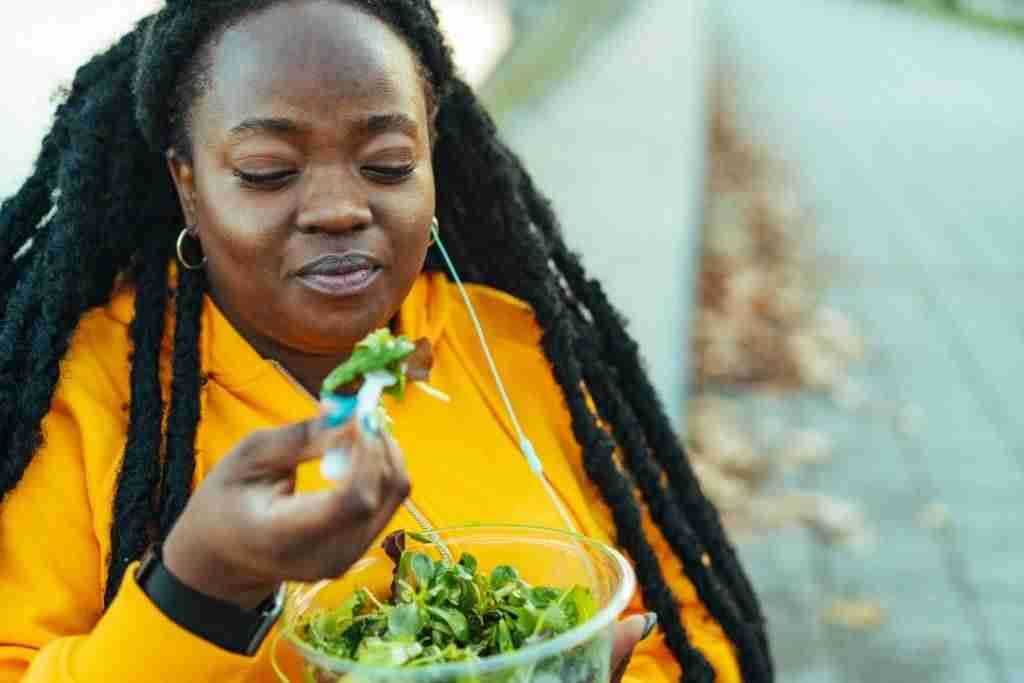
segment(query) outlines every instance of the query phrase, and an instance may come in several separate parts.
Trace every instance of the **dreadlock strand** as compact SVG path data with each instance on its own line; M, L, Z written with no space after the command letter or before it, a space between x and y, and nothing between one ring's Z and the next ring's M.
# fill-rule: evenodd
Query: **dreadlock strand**
M583 378L593 395L601 416L613 429L616 438L648 506L651 515L677 557L681 559L686 573L692 580L700 598L738 648L745 681L766 681L765 663L760 655L760 643L755 641L758 635L750 629L732 595L710 568L704 564L705 548L689 526L686 518L660 481L662 471L651 457L650 450L643 440L636 416L617 389L616 384L607 381L607 373L601 372L600 355L591 342L581 338L579 356L582 367L587 368Z
M643 530L642 517L630 483L617 466L613 457L615 444L598 424L587 403L581 387L583 379L563 320L553 321L553 329L542 337L542 345L549 358L558 358L560 363L553 367L556 379L565 394L571 417L574 434L583 448L583 463L588 476L597 486L610 509L617 529L617 543L628 551L634 563L645 603L656 612L667 643L684 670L683 683L706 683L714 680L714 673L704 656L692 646L681 620L678 603L666 581L656 556Z
M166 470L161 496L160 535L165 539L188 502L195 468L195 437L200 417L200 402L201 372L199 352L200 323L205 285L205 278L201 271L182 269L175 298L177 305L175 319L173 373L166 441Z
M160 383L160 351L164 333L168 294L166 256L155 241L146 248L136 281L135 311L130 330L133 349L130 374L131 392L128 432L114 500L114 518L119 521L111 527L111 568L105 589L105 604L109 604L116 595L125 567L143 552L150 539L147 526L157 513L156 493L160 474L162 431L164 412Z
M681 504L703 544L713 567L721 573L729 593L738 604L747 630L754 629L760 645L762 664L770 678L772 667L764 618L750 582L744 573L733 548L721 525L717 512L702 493L683 450L640 363L638 348L625 332L625 322L612 306L598 283L587 278L577 257L567 247L558 234L557 221L548 201L536 191L529 176L523 172L523 190L536 223L545 227L553 246L553 260L573 291L580 299L579 304L593 320L592 326L599 335L606 350L603 356L611 362L616 375L616 384L623 393L626 401L638 411L642 432L650 437L650 451L667 474L672 489L671 493Z
M705 545L713 565L723 574L738 602L746 619L756 625L763 636L763 618L751 584L742 570L731 543L722 526L717 512L702 493L697 479L679 442L660 407L652 401L637 402L638 396L653 396L654 388L641 368L638 346L624 335L609 334L609 325L616 321L623 328L621 319L612 308L598 283L589 280L583 290L582 301L595 318L595 328L600 332L607 357L618 359L619 385L628 402L636 406L643 430L651 440L651 451L665 470L674 491L678 492L688 516L694 523ZM578 265L570 270L570 276L577 281L581 279L582 271ZM560 264L567 263L565 255L560 254L557 260Z
M33 172L16 193L4 201L0 211L0 277L4 276L5 270L13 260L14 256L32 236L41 222L54 206L55 174L68 141L66 122L77 115L82 100L94 85L105 77L112 66L124 61L126 54L135 51L135 37L133 33L129 33L105 52L99 54L78 69L66 96L56 109L52 128L44 137L39 155L35 163Z
M708 546L709 555L716 566L725 573L727 582L735 593L746 618L763 625L763 618L751 584L743 572L721 524L717 513L702 494L688 461L658 401L639 399L655 397L654 389L642 368L636 343L626 335L617 332L625 329L625 322L611 305L600 284L587 278L577 258L555 234L553 254L555 262L594 319L594 327L600 333L609 358L625 383L626 400L637 407L644 432L650 436L652 451L666 471L675 491L682 492L683 501L698 501L696 505L690 502L688 512L695 516L698 533ZM528 175L523 172L524 192L535 220L544 225L555 226L557 222L549 202L538 193Z
M16 347L12 350L4 346L0 353L7 361L21 357L22 362L17 364L11 373L18 382L4 385L19 387L18 400L11 396L0 404L0 433L3 444L3 456L0 460L0 499L17 484L42 440L41 423L49 408L57 379L57 366L53 354L61 352L56 361L66 352L68 334L61 335L58 330L48 330L46 324L60 319L60 311L54 310L62 304L58 301L43 309L38 320L31 319L5 320L5 331L19 323L24 324L25 347L34 349L32 354L25 353ZM50 257L44 252L37 255L37 264L26 281L30 286L45 281L46 271L43 262L56 265L66 258L65 248L69 246L67 239L55 239L49 246Z

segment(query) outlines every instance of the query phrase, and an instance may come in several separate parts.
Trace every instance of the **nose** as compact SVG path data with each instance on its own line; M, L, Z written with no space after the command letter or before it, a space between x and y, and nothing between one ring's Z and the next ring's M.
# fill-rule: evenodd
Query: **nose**
M370 224L372 220L372 214L368 197L359 182L340 169L319 169L309 171L309 189L296 219L296 227L302 232L345 232L362 228Z

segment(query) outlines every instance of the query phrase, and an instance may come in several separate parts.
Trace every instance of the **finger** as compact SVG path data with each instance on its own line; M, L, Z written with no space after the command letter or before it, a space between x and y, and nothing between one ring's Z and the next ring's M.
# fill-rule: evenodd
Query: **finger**
M383 469L383 477L381 482L382 490L385 500L382 506L395 510L412 494L413 485L406 467L406 462L396 441L389 434L381 434L381 443L384 451L381 456Z
M237 451L239 464L246 473L257 473L295 468L299 462L308 457L309 446L325 432L322 418L318 417L279 428L256 431L249 435Z
M326 510L324 524L338 528L342 528L353 523L368 523L382 507L387 507L395 496L395 466L389 440L382 435L369 434L359 426L354 426L339 442L352 459L351 474L340 487L341 495L332 499L337 505Z
M612 669L617 671L631 656L634 649L638 643L650 634L657 622L657 615L652 612L642 615L634 615L616 624L612 652Z
M336 443L326 447L321 465L321 474L326 479L336 481L342 481L348 476L351 466L349 451L352 447L365 448L371 448L371 444L387 436L381 429L378 415L371 413L360 417L353 409L342 408L341 411L351 419L351 427L343 431L348 439L347 443Z
M386 455L384 442L379 440L369 440L362 437L354 426L347 425L323 441L326 450L338 449L345 452L350 464L346 477L338 486L313 493L294 494L281 498L275 505L274 513L278 524L296 536L322 537L334 528L351 528L365 522L375 511L381 499L381 481L384 477Z
M383 438L387 460L389 483L389 490L397 500L396 507L406 500L411 495L411 479L407 469L403 454L397 442L389 435L385 434Z
M249 443L241 450L247 455L244 459L248 470L262 473L272 471L291 471L302 463L322 456L327 449L333 447L346 447L347 443L353 441L358 430L354 419L339 423L330 406L325 406L321 416L280 428L256 432L249 437Z
M327 576L337 576L342 574L360 557L365 553L392 521L401 503L408 497L409 485L402 464L400 472L393 467L383 473L382 484L383 495L371 518L353 533L351 529L339 528L335 533L335 537L318 545L323 552L320 566ZM392 443L392 451L397 453L397 446ZM383 455L380 462L385 461Z

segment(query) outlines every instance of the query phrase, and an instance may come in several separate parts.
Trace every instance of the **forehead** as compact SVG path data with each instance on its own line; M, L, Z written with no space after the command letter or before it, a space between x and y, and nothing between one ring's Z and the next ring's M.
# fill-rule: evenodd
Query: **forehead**
M263 114L288 115L297 113L305 117L339 117L355 108L370 110L384 108L402 110L415 120L423 120L425 107L423 85L413 53L398 35L380 20L342 1L283 2L247 17L228 29L210 50L210 83L201 110L222 120L227 127L249 116Z

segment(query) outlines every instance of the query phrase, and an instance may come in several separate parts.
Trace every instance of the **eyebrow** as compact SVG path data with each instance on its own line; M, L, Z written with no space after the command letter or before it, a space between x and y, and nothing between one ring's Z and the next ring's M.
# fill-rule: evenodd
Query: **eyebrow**
M229 136L236 137L248 133L294 134L300 130L299 125L293 120L285 118L250 118L233 127L229 132Z
M358 126L368 133L373 134L397 130L410 136L415 138L418 128L416 122L408 116L402 113L396 112L370 115L359 121Z
M392 112L381 114L372 114L357 120L356 127L369 134L375 134L392 131L399 131L412 137L416 136L418 127L415 121L405 114L398 112ZM246 134L267 133L279 135L290 135L301 131L302 127L292 119L272 117L268 118L253 118L247 119L231 128L229 132L229 137L238 137Z

